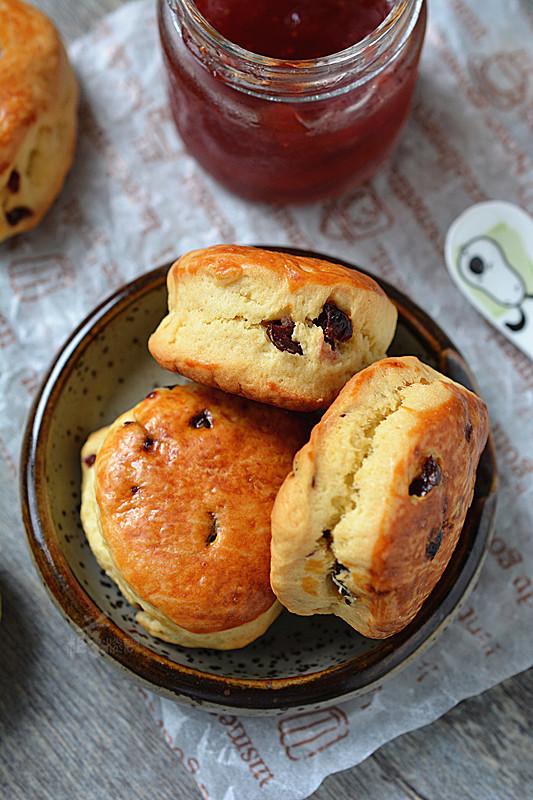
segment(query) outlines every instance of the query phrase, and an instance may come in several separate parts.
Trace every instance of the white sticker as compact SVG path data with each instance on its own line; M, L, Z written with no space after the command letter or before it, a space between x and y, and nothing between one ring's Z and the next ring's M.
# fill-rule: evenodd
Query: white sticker
M512 204L498 201L489 201L472 206L460 215L451 226L446 237L445 253L448 270L457 286L480 313L533 360L533 218L520 208Z

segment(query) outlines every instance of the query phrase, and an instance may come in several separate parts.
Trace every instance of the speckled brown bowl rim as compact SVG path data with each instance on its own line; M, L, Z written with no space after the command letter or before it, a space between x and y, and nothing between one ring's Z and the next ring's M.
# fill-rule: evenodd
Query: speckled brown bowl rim
M345 663L312 673L277 679L246 679L206 673L174 662L136 641L106 617L77 580L59 546L47 499L45 452L50 423L63 388L77 361L94 337L115 317L134 301L164 285L168 264L142 275L118 290L88 315L67 340L54 361L37 395L28 419L21 455L21 494L23 519L33 560L45 586L58 608L84 639L151 689L178 700L214 709L231 708L243 713L261 711L265 713L292 708L337 703L370 690L428 646L445 627L477 580L494 520L497 480L493 443L490 437L480 463L474 499L457 548L442 578L414 621L400 633L379 643L378 655L371 650L364 658L347 658ZM473 376L453 344L433 320L404 295L385 281L370 275L377 280L397 306L403 325L427 342L427 347L438 356L437 369L474 388ZM348 262L317 253L286 247L270 247L269 249L301 255L310 255L354 268Z

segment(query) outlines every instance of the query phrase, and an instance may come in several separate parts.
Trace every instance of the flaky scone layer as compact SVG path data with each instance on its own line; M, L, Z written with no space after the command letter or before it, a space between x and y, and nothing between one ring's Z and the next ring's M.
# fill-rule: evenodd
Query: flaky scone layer
M249 247L220 245L189 253L176 261L168 273L169 312L149 341L150 352L164 368L178 372L198 382L277 406L304 411L326 407L354 373L384 355L394 335L397 316L396 308L375 281L357 271L323 261ZM278 331L283 324L289 332Z
M293 470L280 489L272 513L271 584L280 602L297 614L334 613L365 636L382 639L404 628L415 616L441 576L457 543L473 494L477 466L488 435L487 407L476 395L410 356L380 360L351 379L314 429L309 442L295 457Z

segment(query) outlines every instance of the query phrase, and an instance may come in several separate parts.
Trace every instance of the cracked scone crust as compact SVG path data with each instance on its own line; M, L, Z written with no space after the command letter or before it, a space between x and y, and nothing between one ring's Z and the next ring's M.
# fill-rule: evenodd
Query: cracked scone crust
M401 630L413 619L441 576L456 545L473 495L477 466L488 436L487 408L477 396L412 357L382 359L352 378L313 430L309 441L295 457L293 470L280 489L273 509L271 583L280 602L298 615L335 613L366 637L384 638Z
M58 33L50 20L35 8L17 0L0 0L0 242L9 237L35 227L46 212L58 194L72 162L75 147L78 92L77 82Z
M153 636L182 645L223 649L241 647L263 634L282 609L271 591L269 579L270 557L270 515L276 492L291 467L292 457L307 437L308 427L300 417L202 387L180 386L173 389L158 389L111 425L91 435L81 451L83 476L81 518L89 544L101 567L115 582L129 602L141 608L136 618Z
M220 245L187 254L174 263L168 274L169 312L149 341L150 352L162 366L199 382L270 404L295 410L308 411L327 406L353 374L384 355L394 335L397 316L396 308L374 281L359 272L328 262L248 247Z

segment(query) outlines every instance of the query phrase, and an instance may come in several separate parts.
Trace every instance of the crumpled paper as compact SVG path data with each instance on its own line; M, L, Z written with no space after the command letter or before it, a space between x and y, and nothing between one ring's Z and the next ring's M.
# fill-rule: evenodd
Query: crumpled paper
M16 490L16 464L25 415L40 376L60 344L84 315L120 284L187 249L222 241L265 242L315 249L360 263L405 291L449 332L472 366L489 407L498 454L501 483L496 532L478 586L453 624L429 651L370 695L330 710L297 717L289 712L278 718L247 718L210 714L145 695L179 761L194 775L204 799L221 800L255 797L290 800L307 797L328 774L355 765L391 738L430 722L464 699L533 664L533 641L530 635L533 604L533 459L533 365L474 311L452 285L443 263L443 242L449 224L467 206L491 198L509 200L533 212L532 115L531 95L533 12L529 0L485 0L482 13L473 0L430 3L430 19L413 113L394 156L372 183L333 201L302 208L246 204L215 185L185 153L169 118L152 1L129 4L99 23L94 31L73 45L70 52L83 87L79 143L75 165L60 198L37 231L0 246L0 480L11 489L0 496L0 518L5 526L20 526L12 498Z

